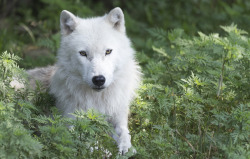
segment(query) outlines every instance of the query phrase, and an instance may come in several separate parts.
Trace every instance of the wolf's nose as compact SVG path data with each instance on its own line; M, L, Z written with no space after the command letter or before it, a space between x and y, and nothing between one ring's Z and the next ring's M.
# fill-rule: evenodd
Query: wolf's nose
M97 76L94 76L92 79L92 81L95 85L100 87L101 86L105 83L105 77L101 75Z

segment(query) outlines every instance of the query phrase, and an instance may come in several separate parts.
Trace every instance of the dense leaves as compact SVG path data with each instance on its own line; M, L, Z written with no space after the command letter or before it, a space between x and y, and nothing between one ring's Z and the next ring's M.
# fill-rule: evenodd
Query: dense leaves
M222 37L218 34L214 34L206 35L200 32L198 37L189 37L181 30L174 30L168 33L158 35L159 30L149 30L154 40L153 47L155 60L148 58L149 63L145 65L144 73L147 77L144 84L139 92L139 96L132 107L132 113L131 122L133 130L132 133L135 141L140 141L138 145L140 150L138 156L148 157L159 156L163 158L191 157L192 158L208 158L212 157L223 158L247 158L249 155L249 119L250 98L249 83L250 82L249 73L250 50L249 39L246 32L238 29L235 25L220 28L227 32L227 36ZM146 59L145 54L142 59ZM161 45L164 43L169 45Z

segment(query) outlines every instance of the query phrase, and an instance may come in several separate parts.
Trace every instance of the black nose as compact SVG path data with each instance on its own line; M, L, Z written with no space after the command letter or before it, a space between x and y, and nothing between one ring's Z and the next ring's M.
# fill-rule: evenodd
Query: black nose
M94 76L92 79L92 81L95 85L100 87L100 86L104 85L105 81L105 77L101 75L97 76Z

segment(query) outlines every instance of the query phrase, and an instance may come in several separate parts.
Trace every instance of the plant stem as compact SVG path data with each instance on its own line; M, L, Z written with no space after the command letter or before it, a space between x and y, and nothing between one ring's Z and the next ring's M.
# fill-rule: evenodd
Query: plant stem
M221 73L218 86L217 97L219 97L221 92L222 85L223 81L224 70L225 62L225 57L223 61Z

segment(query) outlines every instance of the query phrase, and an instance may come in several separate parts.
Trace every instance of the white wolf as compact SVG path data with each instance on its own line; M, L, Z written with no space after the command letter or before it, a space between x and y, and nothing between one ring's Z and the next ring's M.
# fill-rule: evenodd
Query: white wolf
M61 34L61 44L58 52L56 65L44 68L39 68L27 71L31 78L30 81L32 85L35 85L35 80L40 80L45 87L49 87L50 91L56 98L58 108L62 111L64 116L73 117L70 114L77 110L87 110L91 108L109 116L108 121L112 123L117 134L112 136L117 142L120 153L126 153L131 146L131 139L128 128L128 121L129 105L132 99L135 94L135 90L138 86L140 79L140 69L135 60L134 51L131 47L131 43L126 35L125 28L124 14L120 8L115 8L105 15L101 17L82 19L65 10L61 14L60 20Z

